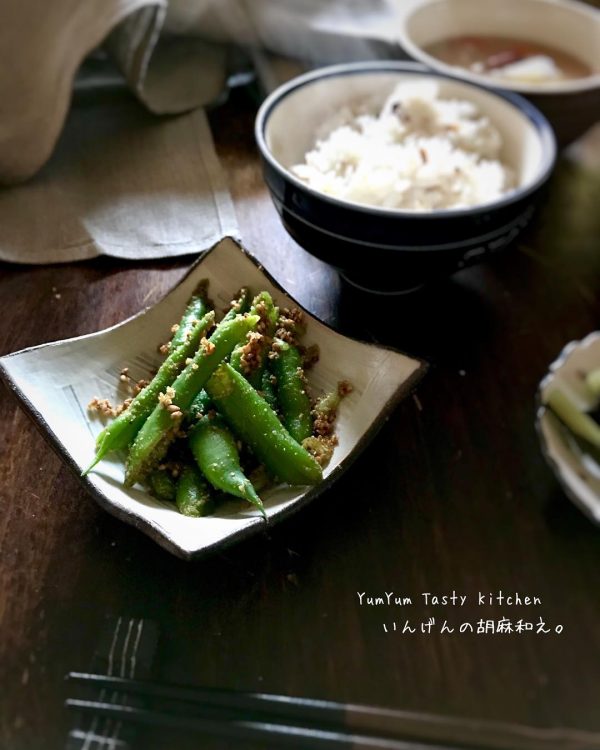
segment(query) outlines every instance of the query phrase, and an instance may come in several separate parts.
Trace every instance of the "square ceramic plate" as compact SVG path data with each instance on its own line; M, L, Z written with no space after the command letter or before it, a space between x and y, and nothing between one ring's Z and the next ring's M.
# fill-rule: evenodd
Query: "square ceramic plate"
M549 372L540 384L537 397L538 405L536 417L536 424L544 456L566 493L581 510L596 524L600 524L600 464L583 446L551 411L543 405L547 395L556 385L572 397L582 410L588 412L597 408L598 404L586 386L585 374L600 367L600 332L593 332L582 340L569 343L554 362L550 365Z
M92 461L96 436L103 424L89 415L86 406L95 395L117 403L126 396L119 389L119 371L126 365L134 378L145 377L158 363L157 345L168 339L170 326L177 321L199 280L210 279L209 292L217 310L224 308L238 288L247 284L253 291L268 290L280 306L297 305L251 256L229 237L203 255L180 283L158 303L118 325L96 333L27 349L0 358L0 374L46 437L78 475ZM369 442L400 399L408 393L425 372L426 364L393 350L353 340L338 333L307 313L306 342L320 345L321 359L310 373L309 382L313 394L332 390L340 379L350 380L354 389L341 405L336 429L339 441L321 484L311 488L278 486L262 496L271 523L286 517L320 494L344 471ZM91 474L80 480L103 508L146 533L166 549L183 558L193 558L259 531L265 523L251 507L233 500L219 507L214 516L196 519L182 516L171 504L157 501L140 488L123 488L123 462L116 456L101 462Z

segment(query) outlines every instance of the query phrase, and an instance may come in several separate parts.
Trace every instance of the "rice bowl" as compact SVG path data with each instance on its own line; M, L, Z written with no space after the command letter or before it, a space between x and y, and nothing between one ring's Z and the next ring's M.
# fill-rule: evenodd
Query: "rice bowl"
M266 99L256 116L255 135L263 163L264 176L276 209L287 231L308 252L338 268L346 281L365 291L388 294L403 293L478 262L512 243L528 224L555 163L556 147L551 127L537 109L518 96L498 94L450 75L433 74L419 64L394 61L344 64L315 70L284 84ZM293 171L313 149L321 127L347 107L368 106L368 112L379 112L397 84L433 82L439 85L440 98L470 101L493 123L502 136L501 161L512 170L516 185L495 200L471 206L454 206L446 209L414 210L368 204L341 198L310 186Z

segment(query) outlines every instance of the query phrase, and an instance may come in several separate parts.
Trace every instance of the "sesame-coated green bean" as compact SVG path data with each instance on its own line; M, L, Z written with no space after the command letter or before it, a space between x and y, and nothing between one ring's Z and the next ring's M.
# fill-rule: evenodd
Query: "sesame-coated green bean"
M175 379L185 364L186 359L195 352L202 337L214 322L214 312L209 312L203 316L199 322L192 325L185 340L168 355L151 381L132 401L127 409L118 416L99 434L96 444L96 455L94 461L83 474L87 474L99 461L111 451L124 449L133 441L146 419L154 411L159 393L167 388Z
M279 410L279 406L276 388L276 377L269 369L265 369L262 374L261 381L261 386L259 390L261 394L273 411L277 413Z
M297 347L279 339L275 339L273 343L270 364L277 381L277 396L283 423L290 434L296 441L300 443L312 434L311 402L308 394L304 372L302 365L302 357Z
M188 416L190 424L192 424L201 417L206 415L211 407L211 403L210 398L203 388L194 398L190 407Z
M239 314L244 314L249 310L250 300L251 297L249 288L243 286L234 297L231 303L230 308L221 321L221 323L234 319Z
M263 291L254 298L250 307L250 313L259 315L260 320L256 327L248 336L248 340L242 343L235 348L230 358L230 363L232 367L243 374L246 378L256 389L260 391L262 380L262 375L266 367L267 356L274 333L279 315L279 310L274 304L272 297L268 292Z
M254 505L265 515L263 505L253 486L244 474L240 464L240 458L235 439L221 418L216 417L203 417L191 431L189 438L190 449L199 467L203 474L213 487L229 494L246 500Z
M178 510L184 515L192 517L200 517L209 515L214 512L215 504L213 493L208 483L195 466L189 465L185 465L177 482L175 499Z
M318 483L322 478L322 471L320 466L300 444L291 437L267 403L245 378L227 363L223 363L215 371L206 384L206 390L217 408L237 436L245 442L273 476L292 485L310 485Z
M190 407L195 397L222 360L228 356L236 345L258 323L258 316L246 314L220 323L208 341L202 343L192 360L163 394L159 396L159 402L139 431L131 447L126 466L125 486L130 486L143 479L163 457L180 429L183 417Z
M208 281L203 279L198 285L194 293L190 299L173 335L168 349L172 351L185 341L187 336L197 321L210 311L211 307L208 301L207 295Z
M159 499L169 501L174 501L176 496L176 483L172 476L164 470L159 470L157 469L150 474L148 478L148 482L153 495Z

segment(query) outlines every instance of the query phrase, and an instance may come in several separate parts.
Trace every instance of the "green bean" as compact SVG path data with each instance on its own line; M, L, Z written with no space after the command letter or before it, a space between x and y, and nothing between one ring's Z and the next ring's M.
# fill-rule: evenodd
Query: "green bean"
M152 412L139 431L131 447L126 466L125 486L131 486L144 478L163 457L179 431L184 414L188 411L195 397L222 360L229 355L235 346L258 323L258 317L247 314L220 323L208 341L201 345L191 361L162 396Z
M273 411L277 413L279 409L276 387L276 378L267 368L262 372L260 392Z
M275 336L284 340L291 344L298 345L299 340L305 332L306 328L304 313L298 308L283 308L279 315L276 326Z
M246 500L256 506L266 518L263 505L253 486L244 474L240 464L239 454L234 437L221 419L216 416L212 418L204 417L192 430L189 437L189 444L193 455L201 471L213 487L229 494Z
M149 415L154 411L159 393L167 388L174 380L184 365L186 360L197 348L202 336L214 322L214 312L209 312L197 323L192 326L186 339L168 355L151 381L132 401L128 408L118 416L99 434L96 444L96 455L93 462L82 474L85 475L101 460L110 452L125 448L133 441Z
M582 438L597 448L600 448L600 427L591 416L581 411L573 400L564 392L558 389L553 389L548 396L546 402L552 410L576 436Z
M274 334L279 314L279 310L274 304L272 296L264 290L253 299L249 313L259 315L260 319L255 330L248 335L254 338L237 346L230 357L230 363L237 371L242 373L257 390L261 389L262 375L266 367L267 355L270 347L271 339Z
M210 398L204 389L201 389L193 400L189 410L189 422L192 424L200 418L206 415L211 407L211 402Z
M230 308L221 321L222 323L235 318L239 314L243 314L248 311L250 303L250 290L246 287L242 287L232 301Z
M209 485L205 479L195 467L191 465L185 465L178 480L176 490L176 495L175 499L178 510L184 515L192 517L200 517L208 515L214 512L215 504L213 494Z
M302 365L302 357L297 347L279 339L274 340L272 350L272 357L270 364L277 381L277 395L282 417L282 422L292 437L300 443L312 434L311 402L307 392L305 377Z
M174 501L176 496L176 484L171 475L164 470L155 470L149 476L148 481L153 494L159 499L169 501Z
M170 342L170 351L172 351L184 342L194 326L197 320L201 318L211 309L207 297L208 279L200 282L188 303L180 321Z
M318 484L322 477L322 469L308 452L290 436L267 403L239 372L226 363L222 363L215 371L206 384L206 390L220 412L238 437L245 442L273 476L292 485Z

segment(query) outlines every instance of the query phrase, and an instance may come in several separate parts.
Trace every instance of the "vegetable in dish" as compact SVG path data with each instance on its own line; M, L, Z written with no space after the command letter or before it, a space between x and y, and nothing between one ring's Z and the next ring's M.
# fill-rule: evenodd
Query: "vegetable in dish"
M195 517L210 515L223 497L232 496L246 500L266 517L260 494L278 481L296 485L317 485L337 443L333 429L340 398L352 389L347 383L340 383L335 392L311 401L305 372L319 357L314 347L305 348L300 341L305 329L301 310L279 310L268 292L261 292L252 299L249 289L240 289L221 321L215 327L215 314L207 295L207 285L204 281L190 300L179 323L172 327L173 338L158 350L166 356L152 380L132 384L126 367L119 378L134 389L134 395L114 410L106 400L93 399L88 408L114 418L98 436L95 458L87 473L112 451L126 451L125 485L142 484L157 499L173 503L182 514ZM328 403L327 430L323 430L323 403Z
M156 401L162 391L166 389L174 379L182 364L196 349L202 337L214 320L214 312L209 312L201 320L197 320L189 329L185 338L180 345L172 349L154 377L128 404L124 402L125 409L119 413L115 420L101 432L97 439L97 454L94 462L85 473L89 470L109 452L127 447L136 436L142 426L155 407ZM127 377L123 370L120 377Z
M555 387L550 391L545 400L546 404L571 432L575 436L583 440L588 444L596 449L600 449L600 425L592 415L580 409L576 401L565 390ZM586 386L594 397L600 397L600 368L589 372L585 377Z

